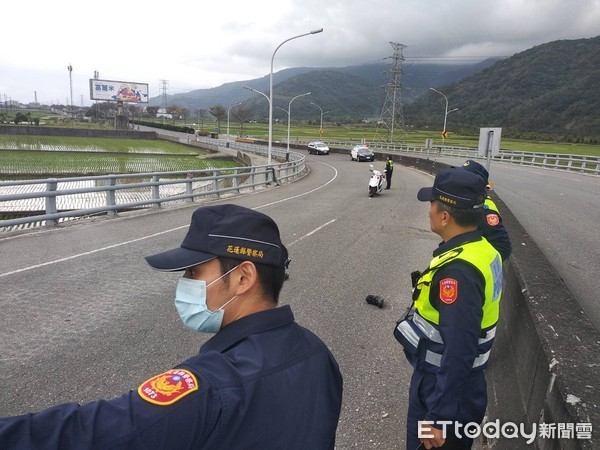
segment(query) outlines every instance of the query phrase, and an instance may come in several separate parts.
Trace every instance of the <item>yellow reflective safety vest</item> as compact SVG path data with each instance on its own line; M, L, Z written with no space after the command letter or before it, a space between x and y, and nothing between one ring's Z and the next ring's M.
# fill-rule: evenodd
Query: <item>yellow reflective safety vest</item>
M409 360L417 369L435 373L440 366L441 359L445 349L444 342L438 327L440 319L439 312L431 303L431 286L435 273L441 268L452 261L461 260L466 262L480 272L485 283L484 289L485 297L482 308L481 333L478 343L478 354L473 364L473 370L481 369L485 367L489 357L496 331L496 324L499 318L499 307L502 291L502 263L500 255L483 236L480 240L465 243L433 258L428 268L417 281L413 293L414 306L415 310L413 314L409 314L397 324L394 334L397 340L403 345Z
M491 198L490 196L486 196L484 203L484 209L485 209L497 212L499 215L500 213L495 203Z

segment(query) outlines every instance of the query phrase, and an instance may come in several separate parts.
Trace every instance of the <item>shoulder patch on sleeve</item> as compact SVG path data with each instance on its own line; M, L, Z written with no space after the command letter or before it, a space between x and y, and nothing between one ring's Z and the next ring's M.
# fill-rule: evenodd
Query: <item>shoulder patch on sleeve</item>
M452 304L457 300L458 294L458 280L451 278L445 278L439 281L439 293L440 299L443 303L448 304Z
M493 213L486 215L486 218L488 225L493 226L497 226L500 222L499 216L497 214Z
M155 376L144 382L138 389L139 395L145 400L154 404L164 406L172 404L199 388L197 380L194 374L184 369L171 369L171 370Z

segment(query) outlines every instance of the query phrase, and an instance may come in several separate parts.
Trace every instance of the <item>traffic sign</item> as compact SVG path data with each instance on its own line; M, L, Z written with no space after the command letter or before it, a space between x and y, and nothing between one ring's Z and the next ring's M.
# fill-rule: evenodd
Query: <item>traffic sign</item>
M500 147L502 128L480 128L480 132L478 150L478 156L483 157L489 157L498 155L500 151Z
M323 135L324 132L323 129L320 129L319 131L320 135Z
M448 132L446 131L444 131L441 133L442 137L447 138L448 136Z

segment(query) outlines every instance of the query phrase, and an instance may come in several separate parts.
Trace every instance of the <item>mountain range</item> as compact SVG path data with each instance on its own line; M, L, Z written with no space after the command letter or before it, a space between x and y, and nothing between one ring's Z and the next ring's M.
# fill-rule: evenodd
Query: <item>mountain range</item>
M456 109L447 115L447 131L471 132L483 127L503 127L509 134L530 133L549 134L571 140L597 142L600 138L600 36L588 39L562 40L542 44L504 59L488 59L472 65L434 64L402 64L400 98L405 126L418 128L437 127L441 129L445 113L445 99L431 87L443 93L448 100L448 111ZM307 67L286 69L273 74L273 117L286 121L289 101L294 97L307 92L312 93L293 102L293 120L314 120L319 118L320 112L315 105L329 113L322 120L339 123L375 120L380 116L386 97L390 64L378 63L335 68L315 68ZM224 84L215 88L194 90L189 92L167 96L167 104L187 108L191 113L217 104L226 107L240 102L254 120L261 120L268 117L268 103L264 96L244 88L243 85L268 94L269 74L261 78ZM155 97L149 100L149 105L161 106L161 97Z

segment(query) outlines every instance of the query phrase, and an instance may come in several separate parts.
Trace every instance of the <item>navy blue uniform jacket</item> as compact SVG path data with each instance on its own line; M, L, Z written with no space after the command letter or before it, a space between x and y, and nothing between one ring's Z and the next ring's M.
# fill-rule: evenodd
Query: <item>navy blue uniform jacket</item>
M484 412L487 398L476 399L464 394L474 387L465 385L471 373L473 363L478 353L478 340L481 335L482 310L484 295L484 280L475 268L463 261L458 260L449 263L436 271L431 284L432 288L430 298L434 307L438 309L440 316L439 329L445 344L445 352L436 378L435 389L427 394L428 413L423 419L432 421L447 420L461 420L465 423L481 420L470 415L467 421L460 412L469 414L473 409ZM440 245L433 253L434 257L470 241L480 240L481 236L479 230L459 235ZM450 305L439 301L439 281L445 278L457 279L458 299ZM480 409L471 405L466 409L463 403L467 402L480 404Z
M99 400L84 405L72 404L59 405L37 413L0 419L0 448L7 449L284 449L333 449L342 398L342 378L336 361L323 342L310 331L298 325L288 305L250 315L228 325L203 345L199 354L176 367L195 374L199 388L169 405L157 405L144 400L135 390L113 400Z
M486 239L500 254L503 262L506 261L512 252L512 245L507 231L502 222L502 218L498 212L489 208L488 204L484 204L482 220L478 228Z

